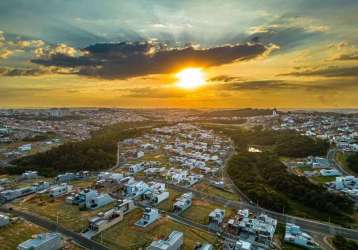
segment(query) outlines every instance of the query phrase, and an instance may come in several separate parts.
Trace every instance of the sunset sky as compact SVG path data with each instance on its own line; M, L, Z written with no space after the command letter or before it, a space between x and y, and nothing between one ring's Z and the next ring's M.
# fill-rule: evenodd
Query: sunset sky
M270 107L287 108L358 108L358 0L202 0L152 0L133 0L129 1L107 0L0 0L0 107L87 107L91 106L147 108L160 107L213 108ZM203 81L193 88L180 84L180 72L189 68L198 70Z

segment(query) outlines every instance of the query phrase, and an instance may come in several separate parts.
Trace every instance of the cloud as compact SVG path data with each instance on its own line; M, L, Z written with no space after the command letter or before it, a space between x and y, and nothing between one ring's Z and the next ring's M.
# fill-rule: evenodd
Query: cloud
M187 91L175 88L156 88L150 87L148 88L142 88L122 89L117 90L120 91L124 91L128 93L123 95L121 96L123 97L144 98L179 98L184 97L188 95Z
M18 40L17 42L16 40L16 45L20 48L37 48L41 47L45 45L45 42L41 40Z
M329 67L320 69L307 69L309 70L291 72L286 74L281 74L281 76L312 76L333 77L358 77L358 66L348 67L334 67L333 66Z
M95 44L87 47L81 50L82 55L76 56L60 51L56 53L47 53L31 61L34 63L46 66L73 67L78 68L78 74L81 75L109 79L123 79L154 74L159 74L170 73L181 68L190 66L203 67L208 67L221 65L231 63L235 61L248 60L265 54L271 48L268 46L264 46L260 44L241 44L229 45L207 48L201 48L190 46L179 48L168 48L167 44L148 42L123 42L119 43L109 43Z
M278 90L289 89L293 89L301 87L300 85L291 84L285 81L281 80L262 80L260 81L247 81L233 82L221 84L221 85L217 87L226 90L236 91L247 90Z
M341 60L345 61L354 60L358 60L358 52L354 52L350 54L342 54L337 57L336 60Z
M4 50L0 50L0 59L6 59L12 54L14 53L10 50L8 49L2 49Z
M68 74L73 73L71 69L65 69L57 67L53 67L43 68L45 67L37 68L15 68L4 67L0 68L0 75L3 76L11 77L18 76L38 76L48 74Z

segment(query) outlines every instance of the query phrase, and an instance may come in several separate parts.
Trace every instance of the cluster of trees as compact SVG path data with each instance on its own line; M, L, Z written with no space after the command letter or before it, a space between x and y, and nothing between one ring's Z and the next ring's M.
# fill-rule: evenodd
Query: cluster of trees
M351 154L348 155L346 160L348 168L355 172L356 173L358 173L358 152Z
M122 123L110 126L93 133L91 138L87 140L78 142L69 142L48 151L29 156L23 157L12 162L15 167L10 167L5 170L11 174L19 174L27 170L38 170L42 176L54 176L61 172L69 171L90 170L99 170L108 168L114 165L116 161L117 142L121 140L138 136L150 128L153 123L136 123ZM155 123L158 125L161 123Z
M354 250L358 249L358 243L354 241L348 240L342 236L338 235L334 237L332 242L336 249L343 250Z
M288 172L285 165L281 162L276 154L270 152L258 153L250 153L246 151L240 151L229 161L228 172L233 179L236 185L246 193L253 201L257 202L263 207L271 209L279 212L286 211L290 211L291 207L289 201L290 200L300 203L307 207L320 211L324 211L329 214L336 215L345 216L344 213L351 213L353 210L353 202L347 197L329 192L324 187L311 183L307 178L295 175Z
M251 130L237 129L225 129L224 132L230 136L234 141L237 147L241 150L245 150L250 145L254 145L265 146L271 151L281 156L294 157L306 157L311 155L318 156L326 155L330 145L328 141L320 139L313 138L306 136L300 134L295 131L289 130L281 130L277 131L269 130L263 130L259 127Z

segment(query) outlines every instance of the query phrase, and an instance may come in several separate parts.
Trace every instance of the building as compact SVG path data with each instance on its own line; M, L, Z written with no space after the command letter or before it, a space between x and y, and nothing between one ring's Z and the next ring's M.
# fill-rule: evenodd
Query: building
M8 225L10 223L10 219L9 216L2 214L0 214L0 227L2 227Z
M228 221L228 228L229 232L238 235L240 235L240 239L242 239L245 241L256 241L257 243L261 243L267 246L269 246L271 242L275 232L277 224L277 220L270 217L264 214L256 215L252 213L247 209L239 210L236 216Z
M80 208L90 209L93 210L104 206L113 202L113 199L107 194L100 194L95 190L86 189L77 194L74 196L70 196L71 199L66 199L67 202L72 202L72 204L79 205Z
M173 205L173 209L175 213L181 213L185 211L185 210L191 206L192 202L192 198L193 196L191 192L187 193L184 193L181 197L177 198L175 203Z
M31 239L28 240L18 245L17 249L20 250L50 250L48 249L54 250L58 250L62 248L63 246L63 240L60 233L44 233L42 234L37 234L35 238Z
M61 174L56 177L55 180L58 183L68 182L72 180L76 179L76 174L69 172L67 173Z
M178 231L173 231L168 237L166 240L161 240L153 241L149 247L148 246L147 250L180 250L183 244L183 233Z
M215 225L218 226L222 224L224 220L225 214L225 210L216 208L216 209L211 212L210 211L209 218L209 224Z
M36 189L32 186L28 187L25 187L17 189L11 190L7 190L0 192L0 199L6 202L9 201L13 200L17 198L23 197L36 192Z
M126 197L129 198L135 198L142 195L147 191L151 189L149 187L145 182L141 181L129 181L125 184L124 188L124 192Z
M36 171L27 171L25 172L21 175L22 179L34 179L39 177L38 174L38 172Z
M93 217L89 219L89 225L87 229L82 235L86 237L87 238L91 238L101 232L109 228L123 220L124 216L135 208L135 206L133 200L121 200L115 207L111 209L104 213L98 213L97 216Z
M286 227L284 239L286 242L306 248L311 249L319 249L319 246L310 235L302 231L301 232L300 226L290 223L286 223Z
M341 172L336 169L321 169L320 171L320 175L323 176L340 176L342 175Z
M142 227L146 227L151 224L158 220L161 217L159 212L158 209L152 208L145 208L144 213L141 219L134 224L137 226Z
M72 186L71 186L66 183L61 183L63 184L57 185L55 186L50 188L49 192L49 196L52 197L58 197L63 195L66 194L72 190Z

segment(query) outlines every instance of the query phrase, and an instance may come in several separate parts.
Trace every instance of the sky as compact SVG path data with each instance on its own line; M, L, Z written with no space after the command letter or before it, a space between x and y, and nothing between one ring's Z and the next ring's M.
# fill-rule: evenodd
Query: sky
M7 108L34 107L96 107L155 108L238 108L248 107L307 108L358 108L358 0L352 0L196 0L127 0L0 0L0 107ZM197 88L182 88L178 86L177 73L188 68L199 68L204 76L205 83Z

